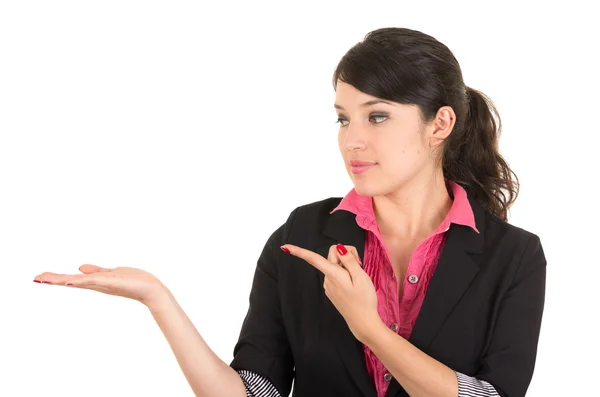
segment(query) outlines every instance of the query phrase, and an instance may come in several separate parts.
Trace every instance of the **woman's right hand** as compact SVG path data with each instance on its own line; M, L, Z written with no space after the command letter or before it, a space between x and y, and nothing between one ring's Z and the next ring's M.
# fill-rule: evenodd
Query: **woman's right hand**
M143 270L130 267L118 267L113 269L105 268L88 264L78 267L83 274L70 275L45 272L40 274L34 278L34 282L58 285L65 285L71 287L89 289L101 292L106 294L124 297L139 301L147 305L152 301L158 299L167 292L167 288L153 275Z

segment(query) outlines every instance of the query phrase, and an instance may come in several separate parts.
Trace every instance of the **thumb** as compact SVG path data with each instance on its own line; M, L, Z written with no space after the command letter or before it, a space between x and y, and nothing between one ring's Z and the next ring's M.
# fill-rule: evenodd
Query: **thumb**
M87 274L99 272L107 272L111 271L111 269L99 267L99 266L89 264L85 264L81 266L80 265L79 269L82 273Z
M363 264L361 260L358 252L356 248L352 246L348 246L349 251L351 252L360 266L361 267L363 267Z

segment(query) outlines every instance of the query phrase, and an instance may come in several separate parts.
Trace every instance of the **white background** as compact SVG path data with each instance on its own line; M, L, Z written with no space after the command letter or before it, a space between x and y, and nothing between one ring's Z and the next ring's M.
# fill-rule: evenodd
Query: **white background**
M340 57L370 30L388 26L410 27L432 35L450 47L461 64L466 84L491 96L503 119L501 150L523 183L509 222L540 235L548 261L547 294L537 365L528 396L588 395L597 389L598 332L594 325L598 310L597 198L592 192L597 186L598 100L597 21L592 10L575 1L554 5L547 2L467 2L305 2L295 3L144 1L15 1L0 2L0 287L0 396L193 396L164 338L146 308L136 302L91 291L36 284L31 281L40 271L75 273L81 264L140 267L157 275L171 290L215 352L229 363L246 309L255 263L266 240L296 206L334 196L341 197L353 188L338 151L331 76Z

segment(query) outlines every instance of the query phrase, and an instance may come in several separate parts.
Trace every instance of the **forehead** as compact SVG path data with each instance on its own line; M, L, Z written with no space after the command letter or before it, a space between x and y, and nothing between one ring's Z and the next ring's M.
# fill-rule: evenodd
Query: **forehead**
M387 107L398 109L402 108L402 105L393 101L382 99L365 93L360 91L351 85L340 81L338 81L336 91L334 107L340 110L344 110L349 111L355 109L366 109L377 104L381 104Z
M420 119L421 115L418 106L414 104L404 104L388 100L384 100L378 97L373 96L360 91L350 84L338 80L336 88L334 106L338 112L345 112L345 113L369 111L373 109L373 105L378 105L384 107L386 111L402 116L400 119Z
M363 102L371 100L378 99L377 97L370 95L358 90L353 86L340 80L338 80L335 93L336 101L338 100L348 102L360 101Z

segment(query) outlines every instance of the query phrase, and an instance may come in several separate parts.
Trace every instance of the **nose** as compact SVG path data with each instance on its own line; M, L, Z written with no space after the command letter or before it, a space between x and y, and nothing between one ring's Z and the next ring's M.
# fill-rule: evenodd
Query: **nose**
M349 124L346 129L343 133L342 137L343 141L343 146L346 150L350 151L359 150L363 150L366 146L365 138L363 132L360 128L355 125Z

